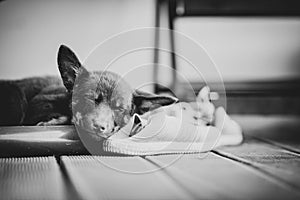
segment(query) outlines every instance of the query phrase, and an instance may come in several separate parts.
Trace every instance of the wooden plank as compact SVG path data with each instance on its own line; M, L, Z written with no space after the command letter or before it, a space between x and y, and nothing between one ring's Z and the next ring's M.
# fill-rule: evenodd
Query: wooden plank
M37 157L33 158L0 158L0 199L66 199L69 197L66 193L66 190L59 167L54 157Z
M189 194L180 187L154 165L139 157L108 157L86 156L63 156L61 160L63 166L75 188L83 199L102 199L100 198L109 199L190 199Z
M274 177L278 180L286 184L300 193L300 158L297 154L291 153L291 152L269 144L262 142L258 140L248 138L242 145L238 147L223 147L215 151L220 154L248 164L255 167L268 174Z
M300 198L294 192L280 184L271 180L263 174L253 168L231 160L210 153L205 156L198 154L180 156L176 155L161 156L145 157L150 161L163 168L164 171L175 180L185 187L192 194L195 199L271 199L269 198L278 199L282 199L286 198L291 199L295 199Z
M52 126L48 127L38 126L18 126L14 127L0 127L0 157L14 157L49 156L53 155L57 156L62 155L76 155L89 154L83 145L79 140L73 140L72 135L75 135L75 130L74 126Z
M257 137L297 153L300 153L300 136L299 132L300 128L300 116L292 116L280 115L276 116L248 115L243 116L241 115L235 115L231 117L238 122L242 127L245 135Z

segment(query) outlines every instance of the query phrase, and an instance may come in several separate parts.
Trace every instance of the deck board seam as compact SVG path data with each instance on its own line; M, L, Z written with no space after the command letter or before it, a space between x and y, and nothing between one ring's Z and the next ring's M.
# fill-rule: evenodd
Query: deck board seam
M287 147L287 146L278 142L268 139L262 138L255 136L250 136L254 139L260 141L264 143L266 143L277 148L278 148L288 151L286 152L294 155L300 157L300 150L295 149L291 147Z
M255 164L242 158L236 156L230 153L227 153L223 151L219 150L212 150L212 154L213 153L225 159L228 159L234 162L241 164L241 165L249 167L254 170L260 174L266 179L276 184L278 184L285 188L289 190L291 190L296 193L300 196L300 188L292 184L291 184L280 178L275 176L267 171L260 167L259 164Z
M163 172L170 181L174 183L174 185L176 185L188 195L189 195L191 199L197 199L197 196L191 191L187 188L180 182L175 178L168 172L165 170L163 170ZM144 160L149 163L150 163L155 166L161 168L160 164L146 157L140 157Z
M68 198L72 197L71 199L79 200L83 198L82 197L80 193L76 188L71 179L67 169L61 158L61 156L55 156L56 161L59 167L61 173L63 177L64 183L66 185L68 194Z

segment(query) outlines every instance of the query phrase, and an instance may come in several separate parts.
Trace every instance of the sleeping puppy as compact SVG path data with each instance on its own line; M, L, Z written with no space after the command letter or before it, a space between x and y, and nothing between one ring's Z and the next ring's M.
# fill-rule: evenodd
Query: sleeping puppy
M150 94L132 89L128 83L121 77L113 72L103 71L90 72L84 67L82 65L76 56L68 47L61 45L58 52L58 66L64 86L67 90L67 96L69 96L70 108L73 112L73 116L62 116L50 120L46 122L41 122L40 125L54 124L69 120L72 117L72 122L98 137L108 137L127 124L131 116L135 113L141 114L155 109L159 107L172 104L178 101L176 98Z
M82 66L79 60L76 56L68 47L61 45L58 52L57 62L61 77L52 76L44 77L35 77L12 81L0 81L0 93L5 94L0 100L0 126L9 125L42 125L46 126L53 125L62 125L75 123L97 137L108 137L126 124L131 116L135 113L142 114L162 106L172 104L178 101L176 98L155 95L139 91L133 89L117 74L107 71L90 72Z

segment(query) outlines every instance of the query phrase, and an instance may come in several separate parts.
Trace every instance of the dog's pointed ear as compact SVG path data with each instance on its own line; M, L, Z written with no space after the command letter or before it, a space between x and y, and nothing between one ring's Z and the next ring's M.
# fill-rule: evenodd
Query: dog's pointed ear
M147 112L163 106L169 105L178 102L178 99L174 97L158 95L153 94L139 91L136 90L133 94L133 100L134 112L138 114L143 114Z
M86 69L82 66L79 60L75 54L71 49L64 45L59 46L57 61L58 62L58 66L63 82L63 83L68 91L71 92L73 89L74 84L75 80L79 74L86 73L88 73Z

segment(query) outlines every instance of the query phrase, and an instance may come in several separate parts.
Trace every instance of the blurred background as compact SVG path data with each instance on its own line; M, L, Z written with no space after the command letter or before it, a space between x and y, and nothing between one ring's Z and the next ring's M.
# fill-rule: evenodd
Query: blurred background
M56 60L58 48L61 44L68 45L82 61L86 58L91 50L97 45L113 35L132 29L142 27L153 27L155 19L155 1L141 0L114 0L110 1L102 0L93 1L71 0L54 1L38 0L9 0L1 2L0 7L0 64L1 68L0 79L14 79L32 76L51 75L58 75L57 64ZM95 70L101 66L91 66L91 70ZM154 37L149 39L154 40Z
M82 62L91 55L91 51L100 43L115 35L125 31L150 27L168 28L179 33L168 31L155 31L151 30L144 34L137 35L136 39L142 39L157 48L163 47L171 51L160 51L155 48L131 53L115 63L112 69L118 73L127 72L138 66L144 65L143 70L134 72L127 79L134 87L138 87L143 82L157 82L149 85L146 89L158 93L173 93L182 100L189 101L194 100L194 89L196 93L204 84L210 85L213 90L220 93L219 104L223 105L226 99L229 113L250 114L300 114L299 102L300 64L300 7L297 0L186 0L109 0L88 1L76 0L47 1L27 0L7 0L0 3L0 79L17 79L34 76L53 75L59 75L56 62L57 51L60 44L66 44L74 50ZM180 52L191 59L207 55L206 58L200 59L195 64L203 74L201 78L190 64L173 53ZM103 56L114 55L126 44L122 42L109 43L109 51L101 51ZM87 62L87 69L92 70L102 70L108 62ZM198 46L191 46L187 40L200 44L204 50L199 53ZM182 81L173 70L184 76L186 81ZM160 66L169 66L168 70ZM134 42L134 38L127 43Z

